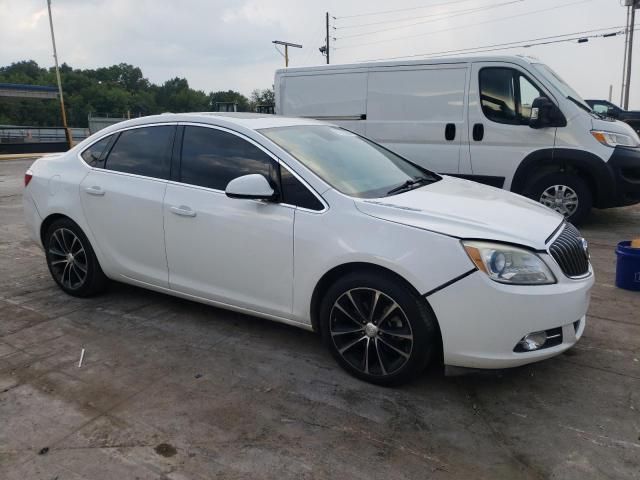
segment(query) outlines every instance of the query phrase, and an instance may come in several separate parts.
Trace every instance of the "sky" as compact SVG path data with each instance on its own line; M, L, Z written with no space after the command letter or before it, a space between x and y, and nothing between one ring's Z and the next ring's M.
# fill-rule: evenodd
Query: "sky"
M284 66L284 59L271 42L279 40L302 44L302 49L290 49L290 66L316 65L326 62L318 49L325 42L325 12L329 10L331 18L331 63L350 63L487 46L607 28L598 33L621 30L626 22L626 8L620 6L621 0L405 0L330 0L318 1L298 0L52 0L54 23L59 60L77 68L95 68L124 62L140 67L147 78L156 84L177 76L187 78L191 86L206 92L233 89L248 95L254 88L269 88L272 84L275 70ZM579 44L575 41L492 52L484 54L522 54L536 57L551 67L585 98L609 98L609 86L613 84L613 102L620 103L624 34L610 38L594 38ZM46 0L0 0L0 65L30 59L45 67L53 64ZM640 110L640 30L636 35L630 106Z

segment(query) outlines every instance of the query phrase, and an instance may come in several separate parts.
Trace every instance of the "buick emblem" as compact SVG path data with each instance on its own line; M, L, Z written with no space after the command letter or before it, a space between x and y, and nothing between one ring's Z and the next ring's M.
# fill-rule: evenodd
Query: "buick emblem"
M587 258L588 261L590 258L590 256L588 244L587 240L585 238L581 238L582 247L586 258Z

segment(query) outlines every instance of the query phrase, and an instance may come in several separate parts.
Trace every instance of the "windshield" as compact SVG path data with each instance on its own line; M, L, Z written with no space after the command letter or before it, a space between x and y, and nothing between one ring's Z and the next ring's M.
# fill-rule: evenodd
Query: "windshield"
M395 194L439 180L438 176L409 162L378 145L364 138L341 128L325 125L302 125L296 126L261 129L260 132L294 157L334 188L344 194L361 198L375 198Z
M536 69L545 79L556 87L567 98L575 103L582 108L590 112L592 111L591 107L587 104L583 98L552 69L546 65L541 63L533 64Z

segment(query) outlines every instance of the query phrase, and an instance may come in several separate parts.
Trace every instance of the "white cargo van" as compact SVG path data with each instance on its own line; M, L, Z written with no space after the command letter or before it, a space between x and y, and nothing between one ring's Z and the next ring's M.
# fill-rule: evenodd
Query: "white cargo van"
M573 222L582 221L592 207L603 208L640 203L640 139L631 126L596 114L574 90L547 66L534 60L517 56L503 56L335 65L277 70L275 77L275 112L280 115L307 117L330 121L376 141L416 163L439 173L470 179L531 197L563 214Z

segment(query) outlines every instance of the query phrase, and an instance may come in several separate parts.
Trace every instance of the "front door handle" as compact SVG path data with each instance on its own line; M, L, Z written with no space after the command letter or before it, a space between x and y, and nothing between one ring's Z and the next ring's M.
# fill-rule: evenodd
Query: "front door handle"
M104 196L105 192L101 187L97 186L93 186L85 188L85 192L91 195L98 196Z
M474 141L482 141L482 140L484 136L484 127L482 123L478 123L473 126L472 136Z
M178 207L176 206L171 206L170 209L171 212L177 215L187 217L194 217L196 216L196 212L189 207L187 206L182 205Z

